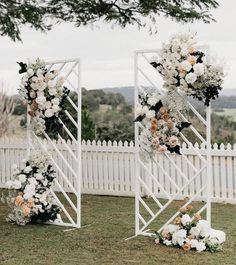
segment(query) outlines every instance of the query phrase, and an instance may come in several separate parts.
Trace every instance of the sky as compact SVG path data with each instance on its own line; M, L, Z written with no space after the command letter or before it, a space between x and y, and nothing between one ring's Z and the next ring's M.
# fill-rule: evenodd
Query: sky
M236 88L236 54L235 50L236 46L236 22L235 18L236 2L235 0L220 1L220 7L212 13L217 21L217 23L205 24L201 22L197 22L193 24L181 24L162 17L157 17L157 24L158 32L154 35L150 35L148 29L144 29L138 30L137 26L129 26L123 29L118 26L112 28L111 25L99 23L93 30L90 26L77 28L70 24L65 23L58 25L51 31L45 34L40 32L35 31L26 27L22 28L22 36L23 43L19 42L15 43L6 37L0 37L0 81L7 89L9 94L16 93L19 83L19 78L17 61L27 61L27 58L33 59L38 57L47 60L56 60L74 58L81 58L81 84L88 89L93 89L110 87L133 86L133 55L135 50L146 49L158 49L163 41L167 41L170 36L179 31L185 31L190 30L198 33L199 44L209 44L211 49L211 54L216 54L220 60L224 61L227 74L225 78L224 87L228 89Z

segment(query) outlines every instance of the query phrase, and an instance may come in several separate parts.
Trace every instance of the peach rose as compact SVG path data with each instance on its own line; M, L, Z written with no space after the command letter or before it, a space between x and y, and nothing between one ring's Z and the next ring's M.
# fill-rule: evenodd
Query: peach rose
M31 210L30 209L26 204L23 204L21 207L21 208L23 212L24 216L29 216Z
M30 208L32 208L34 205L34 200L32 198L28 200L27 206Z
M186 243L182 245L183 250L185 251L189 251L191 249L191 245L187 243Z
M197 51L195 47L189 47L188 50L189 53L191 54L196 52Z
M161 107L159 111L160 111L161 114L164 114L166 111L167 110L163 107Z
M163 120L166 121L170 118L170 114L169 116L168 112L164 112L161 117L162 117Z
M154 145L158 146L160 142L158 137L154 137L156 138L153 138L152 143Z
M194 220L198 221L201 220L201 215L197 213L195 213L194 216Z
M167 151L167 147L164 145L160 145L158 149L158 152L163 153Z
M31 117L35 117L36 115L34 111L30 110L29 112L28 110L28 113Z
M18 195L15 199L15 205L17 206L21 206L23 204L24 200L22 196Z
M193 235L189 235L186 237L190 240L194 239L194 236Z
M187 72L185 70L181 69L179 69L179 74L180 78L184 78L186 76Z
M168 119L170 120L167 120L167 125L169 129L173 129L174 125L175 124L171 121L173 120Z
M181 218L179 217L177 217L174 222L176 225L180 225L181 223Z
M33 111L36 111L38 108L38 104L35 99L32 101L31 107L30 105L30 109Z
M178 138L175 136L171 136L169 139L169 143L171 147L175 147L179 142Z
M183 214L187 213L187 211L188 211L186 207L182 207L178 210Z
M156 238L155 240L155 244L159 244L160 242L159 238Z
M197 60L198 59L194 56L189 56L187 59L188 62L192 65L196 64Z
M157 125L158 122L157 119L153 118L151 121L152 126L153 124Z
M187 211L191 211L193 208L193 206L192 205L188 205L186 206L187 210Z
M152 132L155 132L157 129L158 128L156 124L152 124L150 128L151 133Z

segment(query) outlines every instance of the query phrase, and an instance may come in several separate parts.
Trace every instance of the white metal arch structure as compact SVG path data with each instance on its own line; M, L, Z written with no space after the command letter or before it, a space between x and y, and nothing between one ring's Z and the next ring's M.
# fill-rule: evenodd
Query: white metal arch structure
M156 165L168 183L172 192L163 187L159 181L158 172L153 172L153 169L141 159L139 152L139 135L142 128L141 123L135 122L135 145L136 149L135 154L135 179L135 235L142 235L149 236L153 234L150 230L153 225L158 222L158 218L168 207L175 200L180 198L183 191L189 188L190 183L197 181L202 183L200 190L196 190L193 195L182 207L186 206L196 199L199 194L206 194L204 205L196 213L202 213L205 209L207 220L211 226L211 182L212 178L211 165L211 107L206 107L206 119L194 108L190 102L186 102L192 112L205 127L205 132L206 136L201 135L195 127L191 125L190 128L199 139L205 147L206 151L206 155L202 156L199 152L181 131L180 135L182 140L194 151L201 161L201 165L196 166L186 155L182 155L186 161L186 165L190 168L187 175L176 161L177 154L159 154L153 159L152 163ZM162 79L157 70L150 65L150 57L157 55L157 50L141 50L135 52L134 64L135 94L135 110L139 105L138 95L143 86L148 86L153 88L163 95L164 91L158 87ZM164 226L172 222L181 212L177 211L168 218L164 224L158 224L155 230L161 232ZM172 169L167 172L162 165L163 157L171 162ZM160 200L155 193L155 190L160 190L164 196L166 200ZM171 173L173 169L178 173L180 182L172 178ZM187 121L186 117L181 112L179 114L182 120ZM142 197L143 192L149 196L148 200ZM205 174L205 179L199 176ZM204 50L209 47L203 47Z
M57 172L58 178L55 179L55 188L50 190L53 196L62 210L61 219L52 223L53 224L63 226L69 226L79 228L81 227L81 109L80 64L80 59L72 59L70 60L63 60L46 62L47 70L53 70L57 69L60 71L60 75L65 78L64 86L68 88L70 92L66 99L71 108L63 112L74 128L74 133L68 128L68 124L65 124L63 120L59 117L59 122L61 123L64 137L58 132L58 139L60 140L63 147L67 152L60 151L55 144L55 141L49 137L47 133L43 132L43 139L30 130L31 117L28 114L27 119L27 124L28 152L31 150L45 150L49 155L54 168ZM76 143L77 147L76 152L72 151L65 139L66 138ZM70 95L74 91L78 98L77 102L73 101ZM70 194L66 193L63 183L66 184L71 192ZM62 162L58 164L55 159L56 156L60 157ZM77 113L77 118L72 117L72 110ZM69 170L70 174L66 176L65 168ZM55 190L60 191L60 196L55 191ZM44 139L48 141L46 147Z

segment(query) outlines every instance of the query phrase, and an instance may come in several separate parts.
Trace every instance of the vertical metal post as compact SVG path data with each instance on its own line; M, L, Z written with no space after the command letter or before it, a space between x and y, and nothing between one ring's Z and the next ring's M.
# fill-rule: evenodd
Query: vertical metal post
M78 74L78 88L77 86L78 103L77 124L78 125L77 132L77 157L78 161L77 166L77 182L76 180L77 186L77 195L76 193L77 199L77 225L79 229L81 226L81 176L82 170L81 165L82 167L81 158L81 152L82 154L81 145L81 127L82 105L82 101L81 96L82 98L81 87L81 76L80 65L80 61L78 58L78 64L77 68Z
M135 123L135 167L134 171L135 183L135 235L138 235L139 233L139 188L140 190L139 182L138 178L140 173L140 169L138 161L139 155L139 132L138 125L139 124ZM136 114L135 112L138 106L138 54L136 51L134 54L134 85L135 83L134 90L134 117Z
M211 209L212 183L212 167L211 148L211 105L209 105L206 110L206 118L207 124L206 133L207 147L206 145L207 153L207 191L206 197L207 195L207 220L209 224L210 227L211 225Z
M30 155L31 137L31 133L30 129L31 119L29 113L28 115L29 108L30 108L28 104L27 105L27 149L26 156L29 157Z

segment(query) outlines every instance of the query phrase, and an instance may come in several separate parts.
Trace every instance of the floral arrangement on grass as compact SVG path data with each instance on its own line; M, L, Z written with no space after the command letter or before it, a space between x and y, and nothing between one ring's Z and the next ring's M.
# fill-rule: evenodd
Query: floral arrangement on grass
M225 242L225 234L223 231L215 230L210 228L207 221L201 219L201 215L197 213L194 214L193 213L193 206L189 205L179 209L181 215L175 219L174 224L169 224L165 226L161 233L156 232L155 244L163 244L167 246L171 246L181 248L186 251L195 250L199 252L206 251L214 252L218 251L222 249L222 243ZM193 218L189 215L193 214Z
M179 108L183 108L184 104L182 101L183 99L179 96L174 93L170 93L164 96L161 95L156 92L144 92L139 95L140 105L136 110L136 122L141 122L142 126L142 130L140 136L140 145L141 149L144 153L148 153L152 157L157 153L163 153L167 152L181 154L180 151L179 133L185 128L189 127L192 123L178 121L178 115L177 113Z
M14 166L14 180L7 182L8 194L2 197L2 201L8 204L11 210L7 218L7 222L15 223L19 225L25 225L28 223L53 221L57 219L60 212L60 207L55 202L50 192L50 187L52 186L55 176L55 172L51 164L50 164L48 155L43 152L35 152L30 156L28 160L22 160L20 167Z
M217 98L222 87L224 75L223 68L219 63L213 64L209 63L204 52L197 48L196 34L188 33L181 33L172 36L169 42L163 44L159 52L158 57L153 57L150 62L153 67L157 69L162 76L164 81L164 88L168 91L179 90L185 92L187 96L190 96L204 102L205 106L209 106L211 100Z
M47 70L44 62L39 59L34 60L36 61L26 64L22 62L18 63L21 67L19 71L20 74L24 73L24 74L21 80L21 85L19 91L22 98L26 100L30 108L28 113L32 118L32 127L34 131L37 135L42 135L43 131L54 136L62 126L59 122L58 118L60 114L64 109L64 103L66 98L69 93L69 90L63 86L64 82L64 78L60 74L58 70Z

